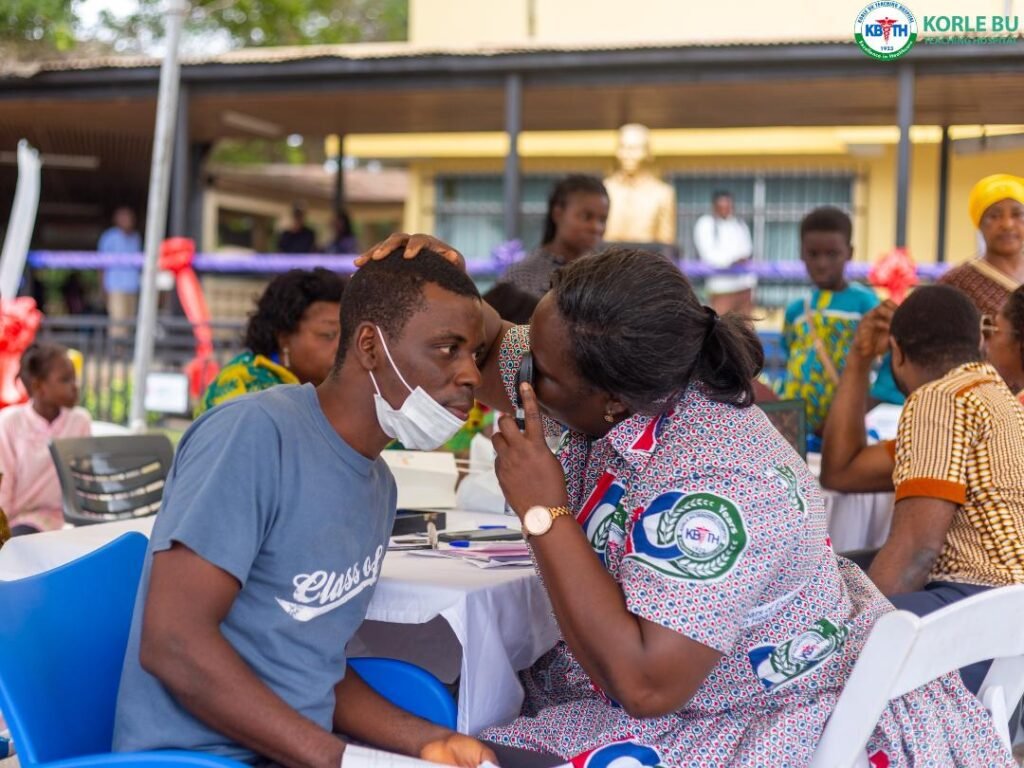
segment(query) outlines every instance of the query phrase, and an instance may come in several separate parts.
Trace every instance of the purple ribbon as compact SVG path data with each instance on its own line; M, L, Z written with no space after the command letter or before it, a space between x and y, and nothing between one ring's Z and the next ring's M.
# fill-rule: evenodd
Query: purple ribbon
M193 266L198 272L234 274L260 274L285 272L291 269L310 269L321 267L343 274L355 272L355 255L300 254L245 254L241 255L200 253L195 256ZM143 267L143 254L114 254L89 251L31 251L28 255L28 265L38 269L70 269L87 270L117 267ZM727 269L717 269L698 261L683 261L679 263L680 270L690 278L704 278L715 275L753 274L765 281L791 283L808 283L806 269L800 260L771 262L749 262L741 266ZM518 241L511 241L496 248L489 259L467 260L467 269L472 276L495 277L524 254ZM919 277L927 281L934 281L950 268L948 264L918 264L917 269ZM854 280L866 280L872 264L855 262L847 265L847 276Z

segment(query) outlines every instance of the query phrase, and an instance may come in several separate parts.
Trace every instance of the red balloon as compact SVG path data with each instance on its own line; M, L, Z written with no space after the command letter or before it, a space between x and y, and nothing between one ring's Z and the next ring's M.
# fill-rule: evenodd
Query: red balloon
M902 302L909 290L919 282L916 265L905 248L894 248L878 260L872 267L869 273L869 281L873 285L887 289L893 301L898 304Z
M191 266L195 253L195 242L188 238L176 237L165 240L161 245L159 263L160 269L174 273L179 300L192 327L196 342L196 356L184 367L190 383L190 392L193 397L199 397L220 370L213 356L213 340L208 306L199 279Z
M159 259L159 269L177 274L191 266L195 253L195 243L191 238L176 237L165 239L161 245Z
M210 317L208 308L201 285L195 272L189 267L178 273L176 277L176 282L178 297L188 319L192 325L197 344L196 355L202 357L211 355L213 351L212 332L210 328Z
M0 408L24 402L28 399L28 394L18 377L21 356L32 343L43 316L32 297L19 297L12 300L0 299Z

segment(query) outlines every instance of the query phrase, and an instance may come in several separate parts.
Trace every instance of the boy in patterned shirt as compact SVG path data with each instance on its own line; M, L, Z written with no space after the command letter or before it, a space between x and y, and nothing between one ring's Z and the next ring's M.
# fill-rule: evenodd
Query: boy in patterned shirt
M981 361L981 316L966 295L948 285L919 288L897 310L887 303L866 317L855 340L826 426L821 479L824 486L843 491L895 490L896 499L890 536L870 566L869 576L897 607L923 615L968 596L994 587L1024 582L1024 409L992 366ZM868 365L887 343L891 348L895 380L909 396L901 417L896 440L868 447L863 434ZM986 665L962 669L968 687L976 691L982 682Z
M806 405L808 433L820 433L859 320L879 303L875 292L860 284L846 282L845 267L852 257L852 225L848 215L835 207L820 207L806 215L800 225L801 258L815 287L807 296L795 300L787 307L782 334L783 349L787 356L786 370L780 393L784 399L802 399Z

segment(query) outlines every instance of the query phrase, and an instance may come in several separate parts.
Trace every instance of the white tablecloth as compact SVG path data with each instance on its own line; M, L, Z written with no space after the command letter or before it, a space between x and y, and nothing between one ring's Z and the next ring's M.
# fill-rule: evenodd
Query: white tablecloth
M894 502L894 493L841 493L823 489L828 529L833 549L839 553L852 550L880 548L887 539L891 522ZM820 473L820 454L808 454L807 463L816 476Z
M516 672L529 666L557 642L558 632L546 594L532 568L480 569L467 563L415 556L406 552L390 552L384 559L382 573L368 611L367 621L350 647L351 655L385 655L410 660L449 680L459 677L458 714L459 729L472 734L490 725L506 722L518 714L524 696ZM149 535L154 518L82 527L13 538L0 551L0 579L20 578L64 564L133 529ZM463 529L483 524L509 524L517 521L488 515L448 512L448 528ZM396 628L395 624L416 625Z

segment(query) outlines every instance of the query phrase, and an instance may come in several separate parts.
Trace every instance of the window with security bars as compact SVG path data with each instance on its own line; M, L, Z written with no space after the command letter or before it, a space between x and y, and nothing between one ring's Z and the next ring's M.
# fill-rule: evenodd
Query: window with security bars
M698 218L711 210L711 196L715 190L725 190L733 195L737 215L747 223L752 235L755 259L771 261L795 260L799 258L799 223L803 216L816 206L834 205L852 214L854 175L847 173L724 172L672 176L669 180L676 188L678 207L678 241L683 260L697 259L693 243L693 228ZM503 241L503 186L500 174L446 174L435 177L435 230L438 237L457 246L470 260L489 261L492 249ZM539 245L543 229L547 198L561 174L533 174L522 177L521 240L527 252ZM758 289L758 303L769 307L782 306L805 291L805 286L766 285Z
M767 172L737 173L730 172L717 174L674 175L670 180L677 193L678 239L683 260L697 260L697 256L693 241L693 230L698 218L712 210L712 194L720 190L733 195L735 214L746 222L752 235L754 260L763 261L786 261L800 259L799 222L813 208L825 205L835 206L854 216L853 205L854 175L847 173L803 173ZM763 306L779 308L806 291L805 286L763 285L758 288L757 303Z
M458 175L440 175L435 178L435 230L439 238L454 245L470 260L490 261L492 249L504 241L503 210L503 178L496 174L462 174ZM542 236L548 196L561 175L531 174L523 177L520 228L520 239L525 250L530 251L539 245Z

